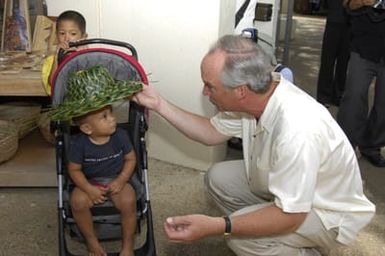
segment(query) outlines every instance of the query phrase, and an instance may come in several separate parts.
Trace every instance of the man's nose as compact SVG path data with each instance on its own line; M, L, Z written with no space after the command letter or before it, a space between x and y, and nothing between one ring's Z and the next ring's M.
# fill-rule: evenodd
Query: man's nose
M205 96L209 96L210 92L208 88L206 87L208 86L204 86L202 92L203 95Z

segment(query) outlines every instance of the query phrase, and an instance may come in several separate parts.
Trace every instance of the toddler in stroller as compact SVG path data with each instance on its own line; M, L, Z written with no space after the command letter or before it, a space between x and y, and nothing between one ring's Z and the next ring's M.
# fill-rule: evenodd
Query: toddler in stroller
M103 256L107 254L99 243L93 227L91 209L94 205L104 203L108 195L121 214L122 224L122 248L120 255L133 256L133 239L136 222L136 207L135 192L132 186L127 182L132 175L136 162L136 156L126 132L116 126L116 118L112 113L112 102L133 93L141 88L141 83L137 83L130 86L127 82L115 83L106 69L101 66L96 66L87 70L79 71L70 76L67 83L67 98L50 112L52 120L64 120L73 119L82 132L73 137L68 156L68 172L75 186L72 192L70 203L75 221L86 241L89 254ZM79 106L83 96L90 97L88 104ZM87 88L93 88L87 92Z
M130 56L115 50L94 48L78 51L65 58L54 73L52 102L53 106L48 113L55 124L57 139L57 158L59 201L59 255L71 255L66 246L64 227L68 227L71 235L86 241L89 255L134 255L134 235L136 228L137 217L147 217L147 242L140 248L135 250L135 255L155 255L150 207L148 193L146 166L146 151L144 147L144 138L145 122L143 108L130 102L128 124L117 124L116 119L112 112L112 103L127 97L140 90L147 81L138 63ZM120 253L107 254L98 240L115 239L118 228L122 231L122 248ZM94 39L81 42L82 44L103 43L121 46L120 42L107 40ZM76 122L77 129L69 125L70 121ZM115 207L118 211L110 211ZM135 55L135 50L129 45Z

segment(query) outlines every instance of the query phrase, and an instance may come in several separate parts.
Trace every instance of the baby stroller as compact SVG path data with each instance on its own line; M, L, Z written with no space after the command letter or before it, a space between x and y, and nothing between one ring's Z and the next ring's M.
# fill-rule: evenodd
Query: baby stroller
M52 91L52 106L62 103L66 90L66 83L69 75L76 71L89 68L96 65L104 66L116 80L131 80L140 81L147 85L147 78L142 67L137 61L137 53L134 47L127 43L104 39L91 39L69 44L74 47L93 44L99 44L94 48L82 49L66 56L59 53L59 65L51 77ZM131 180L137 195L137 230L140 234L142 225L146 225L146 240L140 248L135 249L135 256L156 256L152 217L149 193L147 170L147 154L144 135L147 129L146 118L146 109L131 101L128 107L128 122L117 124L127 130L137 157L137 163L134 174ZM56 138L56 161L58 193L59 256L73 255L68 248L66 240L68 236L77 240L82 240L83 238L73 218L69 201L69 195L73 185L68 177L67 162L67 155L70 137L76 130L66 121L54 121L51 126ZM111 202L107 201L101 205L95 205L92 209L94 227L100 241L113 240L119 239L121 235L120 215ZM116 252L109 252L108 255L120 255ZM98 48L100 44L110 48Z

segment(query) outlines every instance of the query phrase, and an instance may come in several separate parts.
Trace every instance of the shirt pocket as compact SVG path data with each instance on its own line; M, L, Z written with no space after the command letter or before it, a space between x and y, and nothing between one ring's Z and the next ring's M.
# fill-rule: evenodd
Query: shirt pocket
M271 167L266 164L263 163L260 158L256 157L255 158L251 157L250 162L251 165L249 179L249 185L252 193L261 198L267 201L272 201L274 197L273 196L270 192L269 189L269 171Z

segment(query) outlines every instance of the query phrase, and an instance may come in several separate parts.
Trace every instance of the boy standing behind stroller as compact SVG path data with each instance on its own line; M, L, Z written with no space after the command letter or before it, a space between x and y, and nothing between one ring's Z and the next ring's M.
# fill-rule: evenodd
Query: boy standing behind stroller
M46 58L42 67L42 81L47 95L51 95L50 77L52 73L56 68L57 64L57 56L60 50L64 50L64 54L73 51L77 49L69 47L69 43L79 41L87 38L86 27L86 21L82 14L78 12L72 10L68 10L61 13L58 17L56 21L56 38L58 43L57 48L55 54L50 55Z
M70 203L74 218L87 243L89 256L103 256L107 255L105 251L99 242L93 227L92 215L90 210L94 205L103 203L109 197L121 214L122 224L122 245L121 256L134 256L134 235L136 227L136 198L134 188L127 182L135 170L136 156L126 132L117 127L116 119L112 112L111 104L116 101L129 96L142 88L142 83L115 81L104 67L96 66L86 70L78 71L70 76L67 83L67 91L62 103L50 110L49 114L53 120L73 120L79 127L81 133L72 136L69 158L68 170L75 187L72 193Z
M51 90L52 88L50 82L51 76L53 72L57 66L57 57L60 50L64 51L64 53L72 52L78 49L69 47L69 42L73 42L85 39L87 38L86 27L86 21L82 14L78 12L72 10L68 10L61 13L58 17L56 21L56 39L58 44L56 50L55 54L47 56L42 66L42 71L41 76L44 89L47 95L51 96ZM40 130L44 131L43 134L45 134L48 142L53 143L54 139L54 135L50 132L50 121L45 113L40 116L39 125Z

